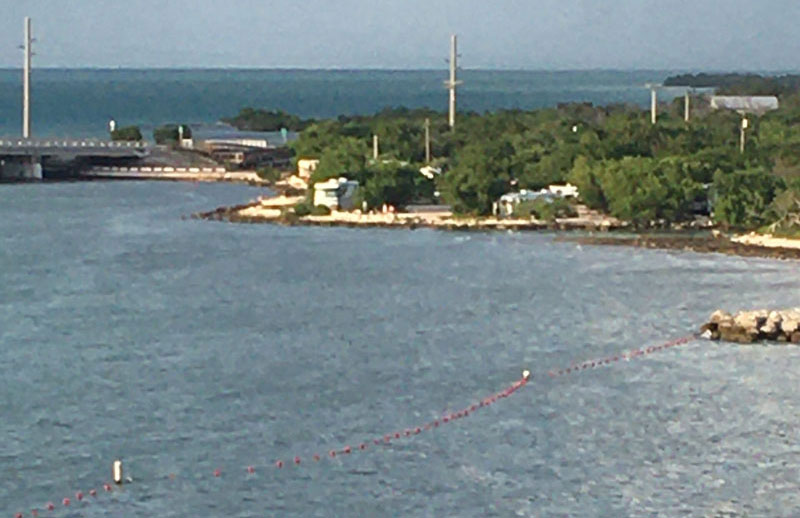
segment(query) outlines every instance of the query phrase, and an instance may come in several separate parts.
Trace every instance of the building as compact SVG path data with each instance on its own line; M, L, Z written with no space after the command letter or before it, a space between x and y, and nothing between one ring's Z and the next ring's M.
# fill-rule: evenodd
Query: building
M732 110L742 113L748 113L760 115L772 110L777 110L779 107L779 101L777 97L773 96L711 96L710 107L715 110L724 109Z
M319 165L320 161L317 159L298 159L297 162L297 168L298 172L297 176L305 180L308 180L316 170Z
M557 197L568 198L577 198L579 195L579 191L577 187L571 184L567 183L568 184L555 184L548 186L547 190L552 194Z
M359 183L345 178L337 178L314 184L314 206L325 206L331 209L348 210L352 210L355 206L355 196L359 187Z
M265 167L284 169L290 167L291 153L289 147L277 147L270 145L266 139L243 138L231 138L229 139L208 139L197 144L198 148L207 153L217 161L227 163L243 169Z
M439 177L442 173L442 169L434 167L429 165L423 167L419 170L420 174L433 181L438 175Z
M518 192L504 194L498 201L493 204L493 213L498 216L505 217L512 216L517 206L524 202L540 200L551 202L558 198L577 198L579 194L578 188L572 184L559 185L555 184L549 186L545 189L538 191L531 191L523 189Z

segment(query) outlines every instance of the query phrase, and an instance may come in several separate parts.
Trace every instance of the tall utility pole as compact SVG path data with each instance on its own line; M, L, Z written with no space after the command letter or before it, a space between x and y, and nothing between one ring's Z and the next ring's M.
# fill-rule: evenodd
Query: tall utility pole
M23 138L30 138L31 134L30 117L30 85L32 46L31 19L25 16L24 23L24 57L23 80Z
M744 154L746 143L746 132L749 127L749 122L745 112L740 112L742 118L740 130L740 153Z
M687 124L690 120L690 90L687 89L685 93L684 119Z
M651 90L651 122L654 126L657 122L657 89L662 85L649 83L645 86Z
M457 86L463 83L457 80L457 63L458 59L457 46L457 35L451 35L451 44L449 64L450 66L450 79L445 83L449 91L449 124L451 128L455 128L455 124L457 101Z
M430 125L430 119L426 117L424 126L425 128L425 160L426 164L430 164L431 160L431 148Z

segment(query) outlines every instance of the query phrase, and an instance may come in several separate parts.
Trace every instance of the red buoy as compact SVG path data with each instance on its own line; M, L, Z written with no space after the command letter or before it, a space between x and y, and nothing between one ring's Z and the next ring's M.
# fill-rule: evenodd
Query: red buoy
M221 470L219 469L215 469L213 473L214 477L220 477L221 475Z
M62 501L63 506L69 506L71 502L69 498L64 498Z
M363 451L364 450L366 450L367 446L365 443L362 443L359 445L359 449Z
M247 471L250 474L254 474L255 472L255 468L252 466L248 466Z
M94 489L93 489L89 491L90 496L95 497L97 496L97 491Z
M320 455L316 454L313 455L313 460L317 462L320 460Z
M47 507L47 510L52 511L55 509L55 505L51 502L49 502L46 507Z
M299 465L301 462L301 460L299 456L296 456L294 459L294 461L295 465Z
M334 458L335 456L336 458L336 452L335 450L331 450L329 453L330 457Z
M283 461L278 460L275 464L278 469L279 467L279 469L283 467Z
M350 446L348 445L349 446L345 446L343 450L343 453L348 454L352 453L350 452L352 451Z
M111 492L112 488L110 484L106 483L103 486L104 490L107 492Z

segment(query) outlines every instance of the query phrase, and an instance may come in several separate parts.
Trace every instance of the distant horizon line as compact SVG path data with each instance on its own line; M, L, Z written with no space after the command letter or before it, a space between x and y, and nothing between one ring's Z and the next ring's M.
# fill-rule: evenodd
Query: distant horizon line
M122 66L113 67L101 66L38 66L32 70L63 71L166 71L182 72L203 71L233 71L252 72L265 71L288 72L428 72L439 71L446 72L446 68L421 67L417 68L341 67L232 67L216 66L202 67ZM656 72L676 74L697 73L717 74L735 73L744 74L787 74L800 73L800 69L729 69L671 68L605 68L601 67L589 68L502 68L464 67L460 69L465 72L527 72L550 73L599 72L612 72L637 73ZM22 66L0 66L0 71L22 71Z

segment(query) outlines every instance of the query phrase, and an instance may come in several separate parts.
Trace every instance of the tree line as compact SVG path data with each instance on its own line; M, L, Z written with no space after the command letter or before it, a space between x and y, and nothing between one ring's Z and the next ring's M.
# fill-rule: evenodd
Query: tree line
M691 220L700 207L711 205L716 222L736 228L755 228L782 220L789 221L800 197L800 95L783 95L781 109L751 120L745 152L739 153L740 115L731 112L703 110L703 103L695 101L699 113L688 123L684 122L682 98L662 108L658 123L652 126L648 114L638 107L626 105L598 107L587 104L572 104L532 111L513 110L460 114L455 132L448 127L445 115L428 110L388 109L371 116L344 117L310 123L291 145L297 157L317 157L321 161L312 181L342 176L360 181L370 206L388 203L399 206L418 201L429 201L435 191L459 213L485 215L502 194L519 189L537 190L553 183L571 182L578 187L586 205L636 224L667 223ZM425 159L425 119L431 120L432 164L445 172L432 183L417 172ZM372 135L379 135L381 154L377 162L371 158Z

